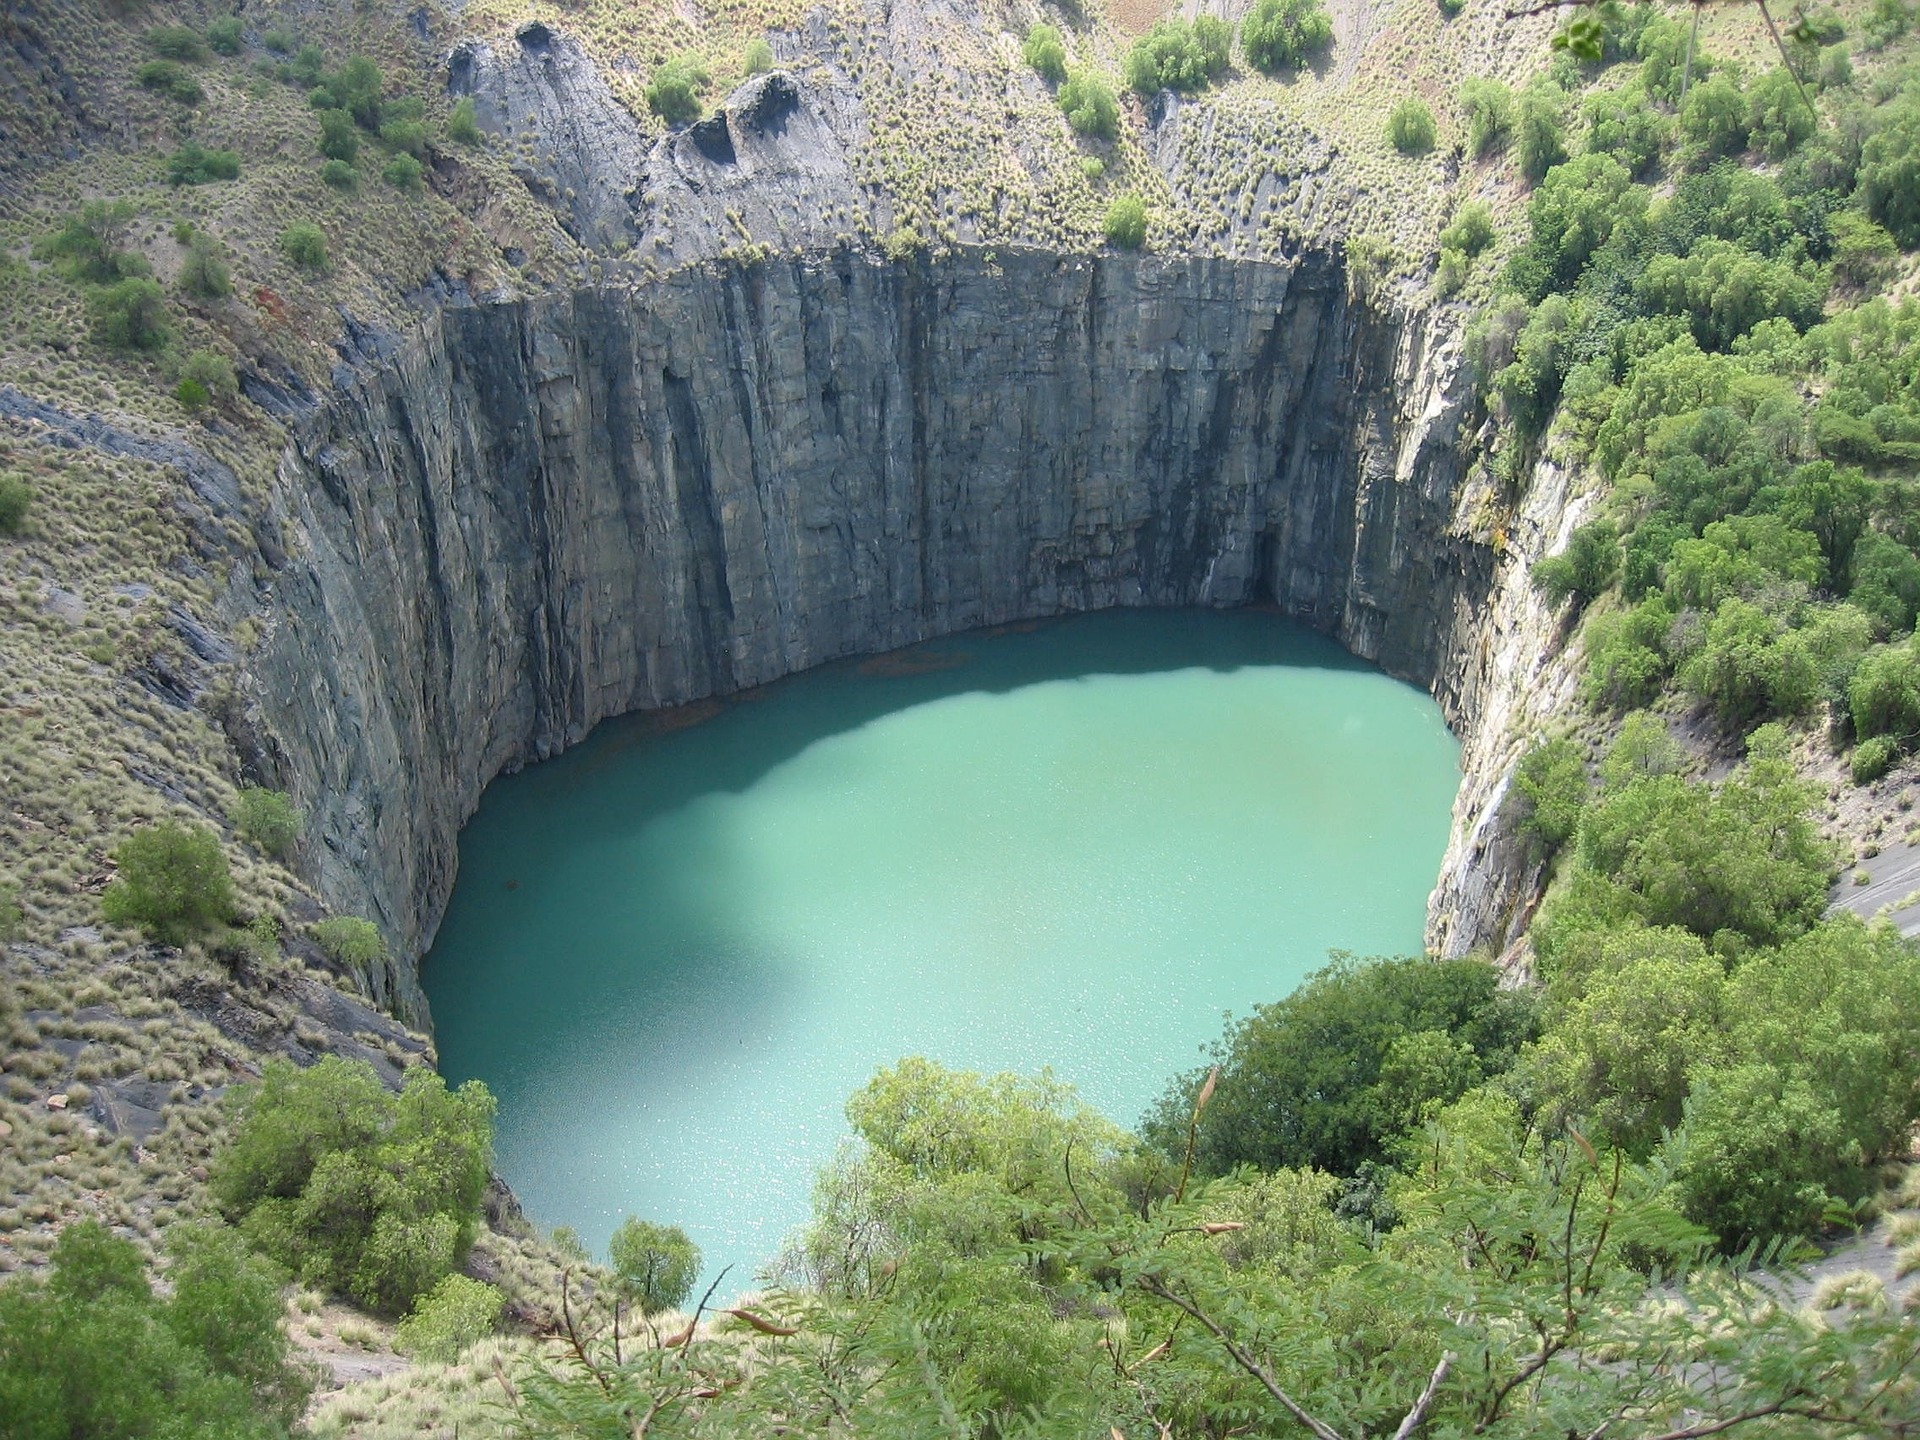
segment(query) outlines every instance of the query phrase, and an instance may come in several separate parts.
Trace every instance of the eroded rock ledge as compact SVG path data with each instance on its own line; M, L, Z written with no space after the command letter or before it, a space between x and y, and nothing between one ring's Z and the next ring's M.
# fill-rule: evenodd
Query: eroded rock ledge
M456 833L492 776L564 749L609 715L735 691L821 662L983 625L1118 605L1275 605L1435 694L1455 728L1469 733L1503 679L1488 639L1496 560L1462 519L1464 386L1454 348L1436 342L1428 315L1378 312L1354 296L1338 258L1309 253L1288 264L971 251L903 262L841 251L690 269L640 290L588 290L437 314L384 366L351 378L285 454L275 490L289 555L260 599L270 624L249 665L256 700L277 742L280 778L310 812L316 884L330 903L380 922L402 960L369 986L384 1004L422 1014L412 959L430 942L454 878ZM1464 919L1449 909L1449 950L1499 936L1498 896Z

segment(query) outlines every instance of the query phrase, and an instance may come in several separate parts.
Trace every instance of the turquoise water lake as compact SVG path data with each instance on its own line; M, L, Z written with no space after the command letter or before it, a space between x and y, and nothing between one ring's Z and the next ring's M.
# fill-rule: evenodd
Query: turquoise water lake
M424 975L448 1079L482 1078L500 1099L496 1164L537 1223L573 1226L598 1254L624 1214L683 1226L737 1292L806 1215L814 1172L847 1133L841 1106L875 1069L910 1053L973 1070L1053 1070L1109 1116L1132 1125L1174 1072L1191 1067L1231 1013L1283 996L1336 947L1362 953L1417 953L1457 781L1458 748L1429 697L1355 660L1334 643L1264 612L1117 611L939 641L875 660L831 665L724 702L607 723L570 753L492 784L460 840L460 876Z

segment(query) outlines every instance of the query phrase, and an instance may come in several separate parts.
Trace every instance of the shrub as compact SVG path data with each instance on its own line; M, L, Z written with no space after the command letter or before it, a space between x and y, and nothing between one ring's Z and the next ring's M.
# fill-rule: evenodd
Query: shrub
M316 942L331 959L363 975L386 957L386 947L378 929L369 921L356 917L331 917L313 926L313 935Z
M1848 594L1850 602L1867 613L1887 633L1896 634L1912 629L1920 606L1920 558L1899 541L1878 532L1869 532L1858 539L1850 552L1851 585Z
M174 394L177 401L189 411L196 411L207 405L211 398L205 386L194 380L183 377L176 386Z
M448 139L463 145L477 145L482 138L477 123L475 102L470 98L462 98L455 103L450 112L447 124ZM751 69L748 73L760 73Z
M120 872L101 897L103 913L112 924L136 926L158 942L179 945L226 922L233 909L234 899L228 864L217 837L208 829L167 821L144 828L120 844L112 854Z
M1884 734L1868 737L1856 746L1850 762L1850 775L1854 785L1866 785L1884 776L1899 757L1899 748L1893 737Z
M318 114L321 129L317 145L320 153L327 158L351 163L358 157L359 133L351 115L343 108L322 109Z
M166 310L164 293L157 282L143 277L131 277L100 288L89 298L95 336L103 344L115 349L138 351L154 351L164 347L171 338L171 329Z
M241 53L243 46L243 22L236 16L228 16L210 22L206 30L206 42L215 52L228 56L235 56Z
M763 37L757 37L745 47L742 59L743 67L747 75L751 76L765 73L775 68L776 58L770 43Z
M310 222L297 222L283 230L279 240L280 248L293 263L307 269L323 270L328 264L328 252L325 236L318 226Z
M24 528L35 492L30 484L22 477L16 474L0 472L0 533L11 536L20 534Z
M1557 607L1572 596L1582 608L1610 588L1620 573L1621 551L1612 522L1601 520L1578 527L1572 532L1565 552L1542 560L1534 568L1533 579L1550 603Z
M35 258L51 261L66 278L76 282L107 283L137 272L139 266L127 264L133 258L122 251L130 224L138 212L130 201L95 201L85 204L79 214L67 217L58 231L34 247Z
M1179 19L1162 20L1134 44L1125 63L1128 86L1146 97L1167 89L1194 94L1225 73L1229 65L1231 32L1224 22L1204 15L1191 24Z
M292 32L280 27L273 27L261 33L261 43L268 51L286 56L294 52L297 44L297 37Z
M1525 89L1519 98L1515 145L1516 157L1522 173L1530 183L1537 184L1551 168L1567 159L1562 120L1563 92L1550 82L1536 82Z
M699 117L702 107L700 96L709 83L708 74L700 57L690 54L682 54L671 59L657 71L645 89L649 110L671 124L685 124Z
M385 78L378 66L364 56L350 58L337 72L329 76L309 99L318 109L337 108L347 111L358 125L369 131L378 131L383 121ZM306 58L307 51L303 49L300 59Z
M136 82L143 88L153 91L184 105L196 105L204 99L204 91L196 79L181 65L171 60L155 59L143 63L135 71Z
M1460 88L1459 97L1461 111L1466 124L1468 149L1476 157L1484 155L1509 135L1512 124L1513 104L1511 90L1499 80L1476 78L1465 79Z
M299 838L302 820L301 813L284 792L248 785L239 791L231 819L237 832L265 854L283 859L291 853ZM229 380L232 373L230 364L226 369Z
M419 1299L410 1315L396 1328L394 1344L397 1351L423 1363L453 1364L466 1349L492 1333L504 1304L503 1294L491 1286L459 1274L450 1274Z
M1419 98L1408 98L1397 103L1390 114L1386 131L1389 140L1396 150L1405 155L1424 154L1434 146L1437 132L1434 118L1428 106Z
M1694 162L1699 163L1744 149L1749 136L1748 103L1736 80L1723 72L1691 86L1679 118L1681 130L1692 141Z
M1811 136L1815 128L1815 116L1803 99L1793 77L1783 68L1776 67L1759 78L1748 93L1748 127L1750 143L1774 161L1779 162Z
M1061 34L1055 27L1044 23L1036 23L1030 27L1022 46L1022 59L1046 80L1056 84L1065 80L1067 74L1066 53Z
M201 34L186 26L160 26L148 30L143 38L147 48L156 55L168 60L191 63L205 62L210 57L207 45Z
M610 1258L622 1292L649 1316L674 1308L685 1302L702 1268L700 1251L679 1227L656 1225L628 1216L613 1233L610 1244Z
M338 159L329 159L321 166L320 177L322 181L331 187L342 191L351 192L358 188L358 175L354 165Z
M232 288L229 271L212 238L198 233L191 241L181 269L180 284L188 294L200 299L217 299L230 295Z
M411 155L403 153L392 157L382 169L382 178L388 184L407 193L416 193L420 191L423 167L420 161Z
M1586 804L1589 786L1585 756L1580 746L1567 737L1541 742L1530 748L1516 769L1514 785L1528 807L1520 828L1540 839L1550 851L1557 848L1573 837Z
M1377 1092L1389 1053L1400 1038L1434 1032L1462 1043L1473 1059L1464 1067L1445 1066L1444 1089L1423 1099L1451 1100L1469 1086L1508 1069L1536 1026L1532 997L1500 991L1495 968L1481 961L1408 959L1358 961L1342 956L1281 1001L1256 1007L1252 1015L1233 1024L1213 1049L1220 1079L1199 1123L1195 1165L1205 1174L1224 1174L1245 1163L1268 1169L1305 1165L1349 1175L1382 1156L1410 1099L1399 1084L1392 1107ZM1176 1079L1143 1122L1144 1137L1174 1158L1184 1153L1190 1117L1206 1072L1197 1071Z
M477 1081L449 1093L442 1078L425 1068L410 1069L400 1095L385 1090L369 1065L329 1056L304 1072L277 1058L267 1063L260 1082L238 1093L232 1143L214 1162L210 1184L216 1200L253 1245L316 1287L338 1292L381 1314L403 1315L457 1267L471 1245L490 1168L493 1099Z
M386 121L380 128L381 141L389 148L415 158L424 157L428 147L428 133L426 125L421 120L400 119Z
M160 1299L148 1284L138 1248L93 1218L66 1225L54 1246L49 1279L15 1279L0 1289L0 1412L9 1418L9 1434L23 1437L230 1436L237 1440L265 1440L287 1434L302 1412L314 1380L293 1360L281 1322L280 1288L272 1275L224 1230L181 1223L168 1232L170 1296Z
M1898 248L1891 234L1882 226L1853 211L1842 211L1828 218L1828 230L1832 246L1833 272L1837 280L1862 288L1875 284L1891 267L1898 257Z
M1114 93L1099 74L1089 69L1083 69L1072 73L1059 90L1057 98L1071 128L1080 135L1111 139L1117 133L1118 105Z
M194 185L236 179L240 172L240 159L235 151L208 151L195 142L187 141L167 160L168 179L173 186Z
M1460 206L1452 222L1441 231L1440 239L1441 247L1458 251L1470 259L1478 256L1492 241L1494 234L1491 209L1485 202L1470 201Z
M1138 249L1145 241L1147 218L1144 204L1139 196L1132 194L1117 196L1110 204L1105 216L1104 229L1108 241L1124 249Z
M1241 42L1249 63L1268 74L1301 63L1306 57L1325 46L1332 38L1331 20L1319 0L1257 0L1241 24Z
M1920 740L1920 653L1910 644L1881 646L1867 653L1854 672L1848 690L1851 716L1856 734L1864 738L1886 734L1905 746Z
M24 914L14 887L0 885L0 944L16 939L24 926ZM0 1017L9 1014L7 1005L0 1005Z
M1652 775L1600 795L1588 808L1578 833L1581 866L1612 884L1614 899L1649 925L1678 925L1713 943L1723 931L1754 945L1778 944L1802 933L1822 914L1833 857L1808 813L1814 796L1785 760L1764 753L1759 739L1770 727L1762 727L1751 746L1762 754L1719 786L1691 782L1677 775Z
M1871 218L1886 228L1904 249L1920 248L1920 99L1910 99L1894 107L1890 118L1868 139L1862 151L1857 192Z

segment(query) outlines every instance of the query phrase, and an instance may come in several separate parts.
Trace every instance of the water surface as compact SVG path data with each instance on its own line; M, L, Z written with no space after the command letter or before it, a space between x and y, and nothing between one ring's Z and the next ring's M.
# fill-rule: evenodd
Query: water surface
M1052 1070L1128 1125L1221 1028L1222 1014L1281 997L1336 947L1372 954L1416 952L1457 780L1458 749L1429 698L1356 661L1333 643L1262 612L1131 611L958 637L876 660L828 666L725 703L612 722L567 755L492 784L460 841L460 878L424 975L448 1079L482 1078L500 1099L496 1164L538 1222L574 1226L598 1253L623 1214L679 1224L742 1286L806 1214L814 1171L846 1133L843 1102L876 1068L913 1053L970 1069Z

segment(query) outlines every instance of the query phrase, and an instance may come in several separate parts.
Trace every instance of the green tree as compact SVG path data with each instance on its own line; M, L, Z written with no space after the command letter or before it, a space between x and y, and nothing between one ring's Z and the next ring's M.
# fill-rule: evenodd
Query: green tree
M196 142L188 140L167 160L168 180L175 186L197 185L236 179L240 172L240 159L235 151L208 151Z
M96 339L112 349L149 352L163 348L171 339L172 331L166 308L164 292L156 281L144 277L130 277L101 287L90 296L88 303Z
M395 1330L395 1349L417 1361L452 1365L466 1349L493 1333L503 1307L505 1297L494 1287L460 1274L449 1274L418 1300L413 1310Z
M609 1245L612 1266L623 1293L648 1316L679 1307L686 1301L701 1270L700 1251L679 1227L652 1224L629 1216L615 1229Z
M180 285L190 296L205 300L224 298L233 292L230 273L215 241L208 235L196 233L190 242L180 270Z
M153 59L143 63L135 70L135 79L141 87L158 93L182 105L195 106L205 99L204 89L187 69L175 61L164 59Z
M1440 242L1444 248L1456 250L1471 258L1477 257L1492 242L1495 234L1490 206L1480 201L1468 201L1460 206L1451 222L1441 231Z
M317 225L303 221L294 223L282 231L279 242L281 250L294 264L309 270L324 270L328 264L328 249L325 235Z
M356 917L331 917L315 924L313 928L314 939L324 952L336 962L364 974L387 958L386 945L377 928L369 921Z
M742 62L745 71L749 76L765 73L775 68L776 58L770 43L763 37L757 37L748 43L743 53Z
M1424 154L1432 148L1437 134L1434 118L1430 109L1423 101L1415 97L1410 97L1397 103L1390 114L1386 129L1387 137L1396 150L1405 155Z
M1585 755L1581 747L1568 737L1559 737L1532 745L1516 767L1514 783L1527 808L1520 828L1540 839L1550 852L1574 836L1588 799L1589 785Z
M1823 912L1834 856L1810 815L1815 794L1773 750L1763 728L1749 744L1760 753L1719 786L1688 781L1676 775L1651 776L1599 795L1587 810L1578 835L1580 864L1610 884L1623 910L1651 925L1680 925L1712 943L1774 945L1804 932Z
M1891 108L1892 112L1862 148L1857 192L1870 217L1887 229L1904 249L1920 248L1920 100L1909 99Z
M51 1274L45 1281L20 1277L0 1287L0 1408L9 1436L24 1440L206 1435L235 1440L267 1440L288 1435L304 1404L313 1380L291 1362L275 1280L222 1233L184 1224L169 1239L171 1296L163 1300L150 1289L138 1249L91 1218L67 1225L53 1248Z
M1495 969L1481 961L1377 960L1363 963L1344 957L1310 977L1293 993L1234 1024L1213 1050L1219 1079L1197 1127L1196 1162L1202 1172L1218 1176L1244 1163L1262 1167L1309 1166L1351 1176L1366 1162L1380 1160L1398 1128L1381 1129L1382 1116L1400 1109L1375 1092L1393 1042L1405 1035L1434 1031L1467 1045L1476 1059L1468 1084L1509 1069L1520 1044L1532 1034L1534 1014L1530 998L1499 991ZM1207 1073L1195 1072L1176 1079L1143 1122L1144 1138L1178 1162Z
M233 913L234 899L228 864L217 837L208 829L168 821L145 827L121 843L112 854L119 874L102 895L102 911L111 923L138 927L160 943L180 945L225 923Z
M255 1247L314 1286L334 1291L382 1314L403 1315L463 1261L476 1233L479 1203L490 1173L493 1099L477 1081L450 1093L439 1076L421 1067L409 1071L399 1096L384 1089L369 1065L328 1056L305 1072L274 1060L237 1101L233 1142L212 1167L211 1187L223 1210Z
M21 476L10 472L0 472L0 535L16 536L22 533L35 495L33 487Z
M1302 64L1308 56L1325 47L1332 39L1332 23L1320 0L1256 0L1241 23L1240 38L1248 62L1263 72L1272 73Z
M1082 69L1071 73L1058 92L1057 98L1071 128L1080 135L1112 139L1117 132L1119 108L1114 93L1098 73L1090 69Z
M698 118L702 108L701 95L709 83L709 77L702 58L690 53L684 53L672 58L657 70L645 89L649 110L671 124L686 124Z
M1144 203L1138 195L1129 193L1118 196L1109 204L1104 223L1105 234L1110 243L1125 249L1137 249L1144 243L1147 225L1147 216Z
M1537 562L1534 568L1534 580L1551 604L1557 607L1571 597L1583 608L1612 587L1620 574L1621 552L1614 526L1610 521L1596 520L1576 528L1570 535L1566 550Z
M155 26L146 32L143 38L147 48L164 59L189 63L203 63L211 57L204 36L186 25Z
M226 16L211 21L206 28L207 44L217 53L228 56L238 56L243 48L243 22L236 16Z
M253 786L240 788L231 818L237 832L267 855L283 859L290 855L300 836L302 821L301 813L284 792Z
M1146 97L1168 89L1183 93L1197 93L1224 74L1229 65L1231 32L1224 22L1205 15L1191 24L1179 18L1159 21L1131 47L1125 66L1128 86Z
M1050 83L1057 84L1065 80L1067 73L1067 57L1061 34L1056 27L1037 21L1028 31L1022 47L1022 56L1025 62Z
M451 108L447 123L447 137L455 143L468 146L479 145L482 137L477 121L475 103L471 97L461 97ZM768 63L756 69L753 64L755 57L754 45L748 47L748 74L756 74L770 67L770 51ZM758 46L765 47L765 41L757 41Z
M317 143L320 153L328 159L350 164L357 158L360 143L359 130L349 112L342 108L330 108L319 111L320 135Z
M1551 1118L1561 1124L1573 1119L1593 1134L1642 1158L1648 1155L1664 1134L1680 1125L1693 1076L1722 1057L1728 1044L1721 1025L1725 969L1698 937L1676 928L1630 931L1620 939L1633 947L1589 979L1584 991L1527 1056L1522 1065L1543 1096L1550 1097Z
M1554 167L1567 159L1562 116L1565 97L1559 87L1547 81L1536 81L1522 91L1518 101L1515 128L1515 155L1522 174L1530 183L1537 184Z
M1588 662L1584 688L1590 699L1620 710L1650 703L1657 697L1670 667L1666 646L1675 615L1658 594L1623 612L1618 611L1593 618L1587 626L1586 643Z
M1904 644L1880 646L1868 652L1854 673L1848 691L1851 716L1856 734L1864 738L1886 734L1908 749L1920 738L1920 653L1910 641Z
M1473 76L1461 83L1459 101L1466 127L1468 150L1475 157L1484 156L1506 139L1511 131L1513 120L1513 101L1510 89L1501 81Z
M418 193L421 188L423 169L421 162L411 155L402 153L392 156L382 170L382 178L388 184L407 193Z

